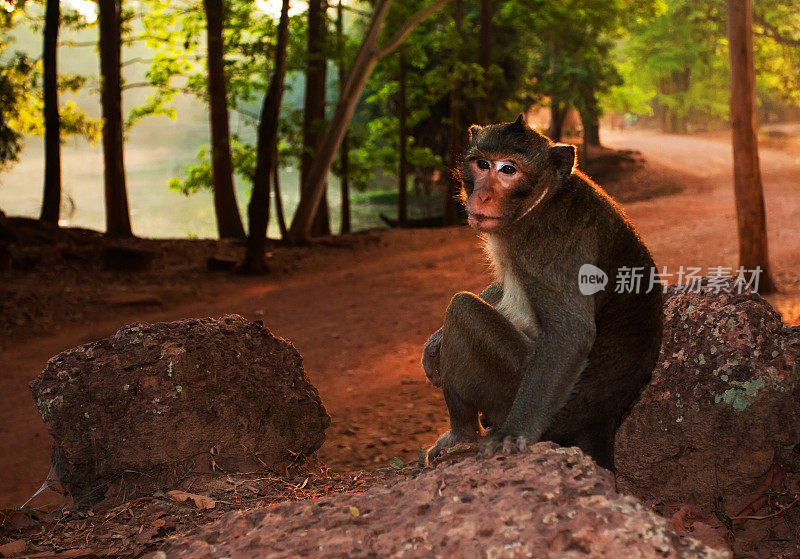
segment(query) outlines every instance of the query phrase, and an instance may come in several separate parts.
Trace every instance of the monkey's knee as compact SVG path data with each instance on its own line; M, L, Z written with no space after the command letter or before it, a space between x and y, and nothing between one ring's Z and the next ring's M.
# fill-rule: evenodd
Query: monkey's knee
M489 306L487 303L474 294L469 292L464 291L455 294L451 300L446 310L445 317L445 324L449 323L460 323L464 318L473 314L481 308Z

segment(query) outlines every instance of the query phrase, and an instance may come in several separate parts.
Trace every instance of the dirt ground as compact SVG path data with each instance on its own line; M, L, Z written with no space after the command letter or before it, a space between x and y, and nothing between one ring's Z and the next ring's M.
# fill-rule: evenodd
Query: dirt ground
M480 291L491 279L477 236L465 227L439 230L398 230L355 235L343 241L322 243L300 250L273 249L273 274L261 277L241 277L222 272L206 273L205 258L235 254L240 247L208 241L175 242L176 250L158 258L153 270L130 277L99 271L88 276L78 253L73 267L48 276L46 261L32 262L28 276L0 275L0 312L0 507L19 506L38 488L49 469L49 441L26 384L40 372L48 358L65 349L109 335L125 323L238 313L252 319L261 319L275 334L290 340L304 357L307 373L318 389L333 421L319 459L337 471L381 467L397 456L407 463L447 428L447 415L440 392L428 384L419 364L420 349L430 333L439 327L448 301L457 290ZM658 265L676 272L680 266L737 266L737 246L729 145L723 138L677 137L645 132L608 132L603 137L609 147L638 149L670 186L680 185L681 193L622 204L652 250ZM767 208L771 266L782 293L770 298L787 322L800 323L800 151L764 149L761 156Z

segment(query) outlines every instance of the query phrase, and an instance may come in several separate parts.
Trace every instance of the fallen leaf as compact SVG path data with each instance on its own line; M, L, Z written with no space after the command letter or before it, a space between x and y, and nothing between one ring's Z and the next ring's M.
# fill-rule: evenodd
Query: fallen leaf
M353 517L358 517L360 513L359 512L358 508L354 506L350 506L349 509L350 512Z
M177 490L172 490L167 493L171 499L177 502L182 503L188 500L192 500L198 509L202 510L215 508L216 503L213 499L207 496L199 495Z
M404 466L404 464L402 460L398 457L394 457L390 462L389 466L396 470L401 470Z
M157 536L159 530L156 528L149 528L134 536L134 541L138 544L144 545L148 544L151 540Z
M4 544L0 546L0 557L11 557L20 554L24 552L26 548L26 542L23 540L15 540Z
M688 518L690 511L689 505L683 505L678 511L674 513L670 519L670 523L672 527L675 531L680 533L685 532L690 524Z

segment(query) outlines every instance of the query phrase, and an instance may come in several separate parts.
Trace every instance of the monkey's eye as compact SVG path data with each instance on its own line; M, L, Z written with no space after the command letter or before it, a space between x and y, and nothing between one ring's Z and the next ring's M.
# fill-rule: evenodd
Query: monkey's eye
M478 161L477 159L477 165L479 169L486 170L490 169L491 167L490 163L486 160L479 159Z
M514 174L517 170L514 166L507 164L503 165L500 169L500 173L501 172L505 174L510 175Z

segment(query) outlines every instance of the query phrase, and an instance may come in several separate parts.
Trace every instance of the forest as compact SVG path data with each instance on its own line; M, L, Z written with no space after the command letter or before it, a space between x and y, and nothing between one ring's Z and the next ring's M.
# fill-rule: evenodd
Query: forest
M0 557L217 556L515 556L548 548L547 556L615 556L638 545L642 556L787 557L800 550L800 399L800 13L797 0L202 0L0 0L0 411ZM653 258L640 280L649 291L663 285L663 329L651 378L613 427L611 468L577 437L503 447L484 462L464 459L498 430L480 405L479 442L467 441L443 459L425 452L454 419L452 388L436 391L439 346L457 291L475 292L517 327L509 307L523 298L543 339L561 347L549 328L557 322L536 294L490 299L493 281L511 291L488 229L477 227L472 164L498 163L475 146L497 123L517 123L550 146L576 146L567 174L587 181ZM569 239L533 284L561 303L554 271L582 252ZM625 294L624 263L606 275L596 300ZM562 226L560 221L531 236L527 256ZM506 227L525 220L551 190L546 186L539 199ZM513 172L528 166L500 159L497 173ZM597 244L600 255L622 243L615 235ZM508 207L524 194L491 192ZM568 349L580 346L572 310ZM569 230L588 221L567 211Z

